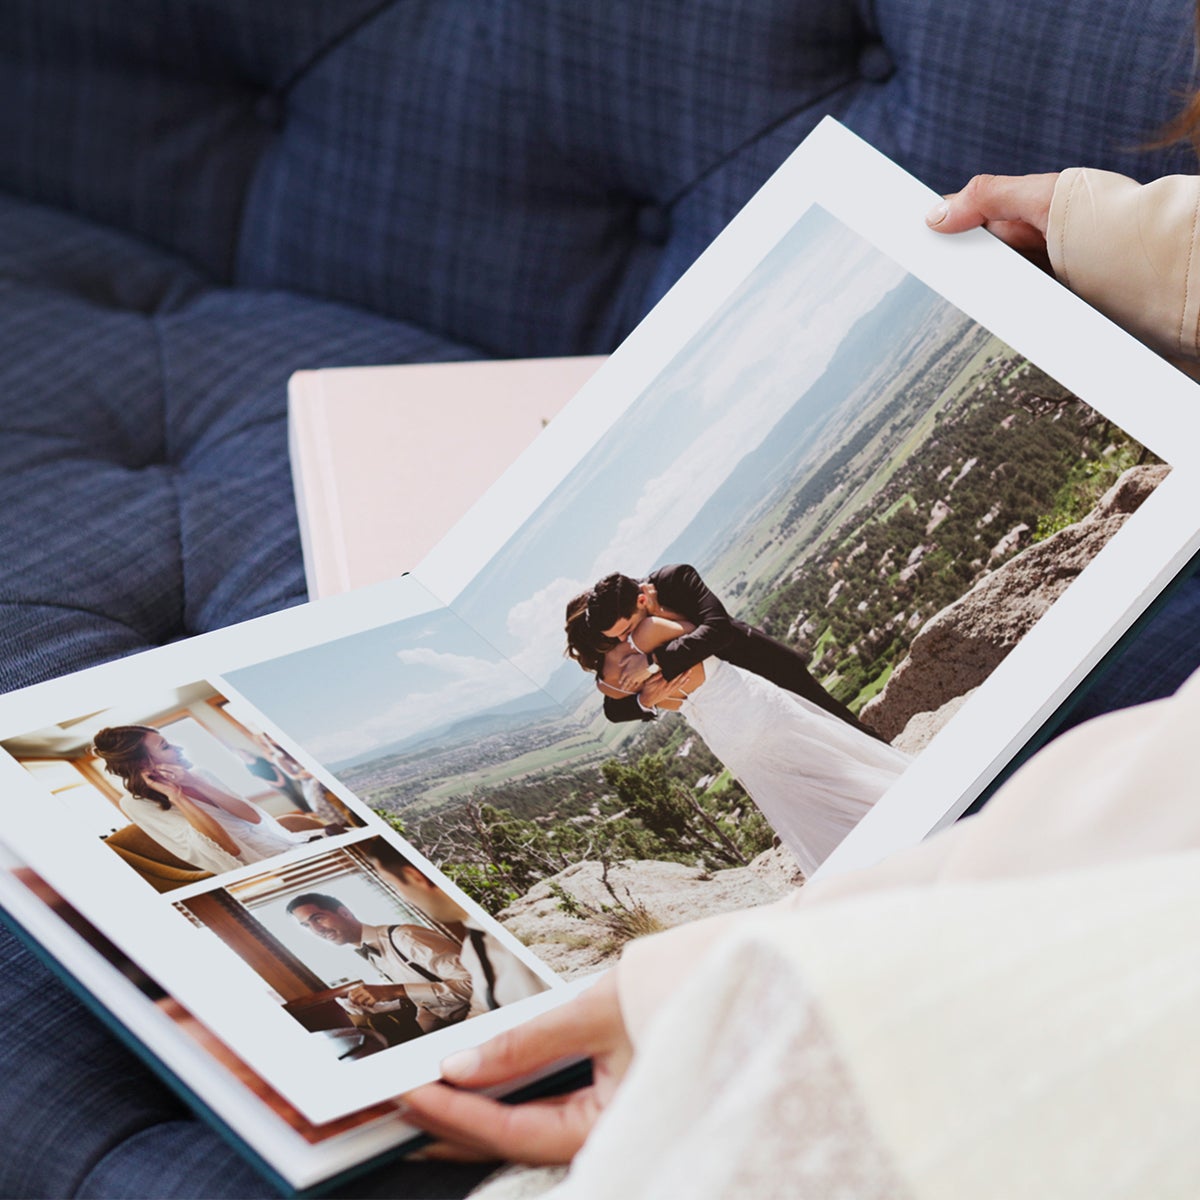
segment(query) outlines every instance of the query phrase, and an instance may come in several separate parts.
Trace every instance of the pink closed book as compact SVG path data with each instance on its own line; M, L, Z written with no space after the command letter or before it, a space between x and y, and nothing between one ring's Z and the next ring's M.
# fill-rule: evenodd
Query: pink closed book
M603 363L604 356L328 369L296 372L289 381L289 435L293 476L309 594L312 600L393 578L413 568L500 476Z

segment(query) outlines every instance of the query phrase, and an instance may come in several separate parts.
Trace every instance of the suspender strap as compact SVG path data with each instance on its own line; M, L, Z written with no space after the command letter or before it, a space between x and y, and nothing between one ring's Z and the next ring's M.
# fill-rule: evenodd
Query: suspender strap
M469 939L474 949L483 972L486 986L486 998L488 1010L496 1010L499 1006L495 996L495 973L486 950L484 933L478 929L467 929Z

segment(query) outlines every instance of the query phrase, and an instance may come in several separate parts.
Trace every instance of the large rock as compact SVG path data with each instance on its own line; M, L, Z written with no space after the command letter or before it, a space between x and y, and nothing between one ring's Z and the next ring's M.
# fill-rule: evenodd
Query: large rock
M906 657L892 675L882 692L862 708L861 719L890 741L898 736L916 714L933 713L983 682L1169 472L1165 464L1130 468L1124 472L1086 517L1031 546L979 580L966 594L930 619L915 638ZM926 742L932 733L926 728L921 735Z
M556 971L568 979L589 974L615 961L628 937L614 932L603 910L616 908L613 897L602 882L602 868L598 862L587 861L573 865L539 884L497 916L504 926ZM630 908L640 904L656 927L666 928L726 911L745 909L773 901L804 881L794 860L781 846L756 857L748 866L712 872L679 863L655 861L624 861L609 868L608 880L623 903ZM555 887L569 894L585 911L576 916L565 910ZM653 933L655 928L647 927L640 932Z
M914 756L922 751L967 701L976 689L970 690L948 701L935 710L917 713L908 722L901 733L892 739L892 746Z

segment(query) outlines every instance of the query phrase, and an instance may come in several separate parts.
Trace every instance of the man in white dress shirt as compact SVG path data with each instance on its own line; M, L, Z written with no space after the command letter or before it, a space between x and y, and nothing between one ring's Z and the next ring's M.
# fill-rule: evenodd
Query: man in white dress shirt
M460 957L471 978L472 988L469 1016L475 1016L544 991L547 985L493 933L383 839L372 839L361 846L383 879L405 899L432 919L462 938Z
M416 1021L424 1033L461 1021L468 1015L472 996L472 977L461 960L459 943L432 929L412 924L372 925L362 923L348 907L331 895L313 892L294 897L286 910L306 931L336 945L349 945L388 980L389 984L360 984L347 993L347 999L366 1011L385 1011L398 1001L409 1000L416 1008Z

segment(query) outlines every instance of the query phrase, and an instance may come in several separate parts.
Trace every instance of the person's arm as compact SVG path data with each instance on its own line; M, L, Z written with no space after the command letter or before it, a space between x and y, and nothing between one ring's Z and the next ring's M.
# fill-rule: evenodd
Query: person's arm
M1197 325L1200 318L1200 246L1200 176L1170 176L1145 185L1108 171L1074 168L1063 172L1055 189L1047 229L1047 247L1056 276L1069 288L1155 349L1169 357L1193 360L1200 356Z
M147 772L147 780L166 795L172 806L187 823L203 836L233 857L241 859L242 855L241 849L224 828L209 814L186 794L180 784L177 773L172 768L163 766Z
M473 985L470 973L461 961L459 944L435 931L416 926L405 926L402 933L392 930L393 949L416 965L437 977L437 981L410 981L402 986L409 999L433 1015L448 1020L464 1015L471 1002Z
M1061 282L1153 348L1191 368L1199 357L1200 275L1200 176L1169 176L1144 185L1116 173L1073 167L1058 174L1019 176L978 176L931 210L926 222L939 233L955 233L980 226L1052 269Z
M677 678L709 655L719 655L736 635L736 630L721 601L706 585L694 567L683 564L662 569L655 574L655 584L658 598L664 606L683 615L695 624L695 628L667 642L653 651L652 657L666 678Z
M646 690L645 679L633 684L629 679L619 679L620 670L616 663L616 655L636 657L645 667L646 663L644 656L634 655L624 643L609 651L605 658L601 675L597 677L596 685L604 697L603 707L606 718L615 723L638 720L645 721L656 717L654 689L650 688L649 695L641 695Z

